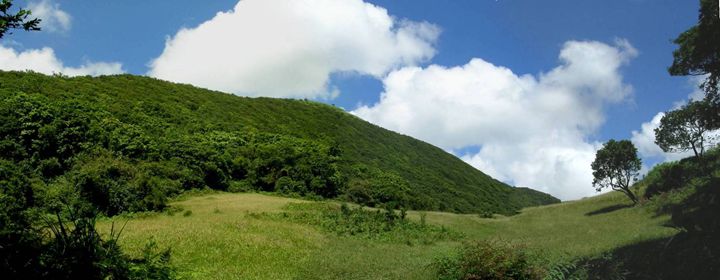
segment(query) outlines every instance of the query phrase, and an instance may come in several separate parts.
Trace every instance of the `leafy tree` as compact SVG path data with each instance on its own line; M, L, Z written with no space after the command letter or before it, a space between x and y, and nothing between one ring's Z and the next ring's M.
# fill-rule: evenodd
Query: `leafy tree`
M11 11L12 4L12 0L2 0L0 3L0 39L7 32L11 29L22 29L28 31L39 31L40 29L39 25L41 20L36 18L32 19L27 18L31 15L31 11L24 9L20 9L16 12Z
M719 4L717 0L700 0L699 23L679 35L673 42L678 45L678 49L673 52L673 63L668 70L671 75L709 75L702 86L709 97L718 103L718 81L720 81L720 25Z
M661 120L660 126L655 129L656 144L661 147L664 152L680 152L692 150L696 157L701 156L704 152L706 146L712 142L713 136L709 135L711 124L709 124L714 113L713 107L706 101L693 101L679 109L666 113Z
M641 167L641 161L637 155L637 149L630 141L626 140L617 141L610 139L601 149L597 151L595 160L591 165L593 172L593 186L598 191L607 188L624 193L631 199L634 204L638 201L636 196L630 188L631 183L637 179L638 173Z

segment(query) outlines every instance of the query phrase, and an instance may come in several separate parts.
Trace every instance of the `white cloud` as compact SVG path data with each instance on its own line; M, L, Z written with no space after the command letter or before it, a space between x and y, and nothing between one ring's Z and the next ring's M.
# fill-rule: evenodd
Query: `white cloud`
M548 72L537 75L517 75L509 69L475 58L465 65L451 68L435 65L424 68L408 67L390 73L383 81L385 89L376 105L358 107L353 113L369 121L387 128L416 137L449 150L454 150L469 146L480 146L480 151L474 154L461 155L462 159L495 177L522 187L528 187L547 192L564 200L578 198L594 194L590 165L600 144L586 140L604 123L604 104L624 101L632 92L632 88L624 82L619 69L637 55L637 51L625 40L618 40L614 47L600 42L570 41L564 45L559 57L561 65Z
M690 151L679 153L665 153L659 146L655 144L655 134L654 130L659 127L661 119L664 115L664 112L660 112L655 115L651 121L641 124L641 129L638 131L632 131L632 135L631 140L637 148L641 157L647 159L658 159L662 162L679 160L688 156L692 155L692 151ZM652 166L648 166L646 170Z
M40 26L42 30L52 32L66 32L70 30L72 18L68 13L60 9L59 3L54 3L50 0L43 0L41 1L34 1L29 3L28 8L32 13L32 17L41 19Z
M357 0L244 0L237 3L233 10L218 13L215 17L193 28L184 28L167 40L163 53L151 62L149 75L158 78L251 96L296 97L332 97L333 90L328 84L329 74L339 72L350 72L382 78L388 71L428 60L435 55L434 44L440 31L435 25L396 19L390 16L384 8Z
M19 52L11 48L0 46L0 69L5 70L16 70L21 71L26 70L30 70L46 74L62 73L69 76L92 75L92 76L116 74L123 73L122 66L120 63L92 62L87 62L79 67L66 67L55 55L53 49L47 47L40 49L32 49Z

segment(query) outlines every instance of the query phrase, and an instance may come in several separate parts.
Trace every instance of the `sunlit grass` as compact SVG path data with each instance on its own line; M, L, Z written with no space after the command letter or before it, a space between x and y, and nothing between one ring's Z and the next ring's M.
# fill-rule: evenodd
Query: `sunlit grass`
M132 253L137 253L149 239L153 239L162 247L171 247L173 251L172 262L178 269L181 277L187 279L421 279L432 279L433 273L428 267L435 258L449 253L462 242L438 242L430 245L380 242L322 233L319 228L283 220L257 219L246 215L252 213L283 211L283 206L300 200L256 194L217 193L194 197L172 203L173 207L183 209L172 215L160 213L130 220L125 228L120 243ZM524 244L531 250L551 260L592 256L638 241L670 236L677 231L662 225L668 220L668 216L657 216L646 207L614 208L629 203L621 194L608 194L597 197L554 205L525 209L516 216L485 219L475 215L462 215L438 212L408 212L409 218L418 221L423 214L427 222L464 233L466 240L493 238L500 238ZM107 232L113 219L118 224L123 222L123 217L101 221L99 227ZM603 209L608 210L594 215L588 214Z

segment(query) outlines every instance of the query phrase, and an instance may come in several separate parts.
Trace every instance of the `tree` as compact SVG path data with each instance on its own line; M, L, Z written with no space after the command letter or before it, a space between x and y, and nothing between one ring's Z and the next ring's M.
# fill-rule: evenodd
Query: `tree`
M663 116L659 127L655 129L655 142L664 152L681 152L693 150L695 157L702 156L706 147L714 140L710 134L712 125L711 124L714 113L713 106L707 101L692 101L681 108L673 111L668 112Z
M717 0L700 0L699 23L678 36L673 42L678 45L678 49L673 52L673 63L668 70L670 74L675 76L696 75L708 75L702 87L705 91L707 96L717 104L720 100L718 94L718 81L720 81L720 25L719 4Z
M32 19L28 19L32 12L30 10L20 9L15 13L11 11L12 4L12 0L0 0L0 40L3 36L3 35L11 29L22 29L28 31L36 31L40 30L39 24L41 20L36 18Z
M641 161L637 155L637 149L630 141L626 140L617 141L613 140L609 140L601 149L597 151L595 160L591 165L593 172L593 186L598 192L605 188L607 188L624 193L632 200L633 204L637 203L637 198L630 188L631 183L637 179L638 173L641 167Z

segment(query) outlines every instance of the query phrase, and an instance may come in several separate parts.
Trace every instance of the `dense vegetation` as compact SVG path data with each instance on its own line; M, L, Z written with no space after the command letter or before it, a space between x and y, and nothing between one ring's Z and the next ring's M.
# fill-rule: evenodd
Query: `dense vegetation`
M219 190L238 191L257 190L316 197L336 197L371 206L391 203L397 207L467 212L513 213L525 206L558 202L554 197L526 189L512 188L485 175L451 155L426 143L379 128L331 106L313 102L262 98L244 98L156 80L128 75L95 78L50 76L32 73L4 72L0 74L0 149L3 158L21 166L23 174L32 179L34 188L50 197L66 198L75 197L89 201L109 216L123 212L162 209L168 197L186 190L208 187Z
M509 280L526 280L543 279L545 273L538 267L534 267L529 260L530 258L521 247L503 241L495 240L485 240L477 242L469 242L465 244L457 255L443 257L439 259L433 264L437 271L438 279L446 280L467 279L486 279Z
M149 242L140 258L131 257L123 253L117 242L120 233L112 230L108 237L104 238L96 231L95 222L97 215L95 207L81 200L62 203L61 208L57 203L60 199L53 201L40 201L46 197L36 194L28 178L21 169L28 166L19 166L6 160L0 160L0 274L11 279L172 279L173 271L169 266L170 251L157 252L153 244Z
M423 217L419 222L408 220L405 209L398 212L389 208L384 209L371 210L360 207L353 207L343 204L339 206L329 203L290 203L284 207L287 211L280 213L251 213L252 217L291 221L297 223L307 224L320 227L323 231L341 236L346 236L370 240L392 242L402 242L409 245L416 244L430 244L437 241L448 240L455 240L461 237L459 233L450 231L443 227L427 224Z

